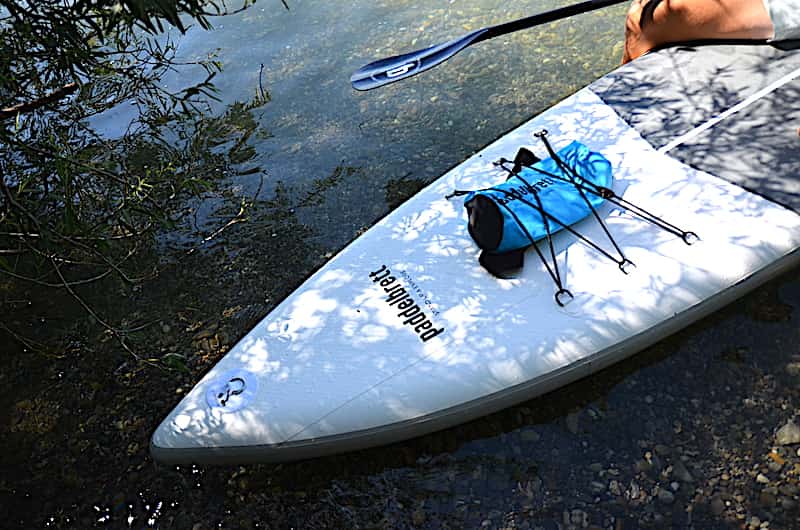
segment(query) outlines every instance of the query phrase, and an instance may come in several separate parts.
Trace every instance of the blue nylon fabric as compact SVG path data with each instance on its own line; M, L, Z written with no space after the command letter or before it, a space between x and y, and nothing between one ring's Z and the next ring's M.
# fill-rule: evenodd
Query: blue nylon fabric
M577 188L568 182L564 182L529 168L523 168L520 172L521 178L514 176L507 181L490 189L471 192L465 198L465 204L477 194L481 194L496 202L503 217L503 235L499 247L492 252L501 253L531 246L530 239L507 209L510 208L527 229L534 241L544 238L547 233L540 211L527 203L538 205L534 195L522 179L536 189L544 209L552 217L548 218L550 232L555 233L563 229L563 225L555 222L553 218L568 226L578 222L591 214L591 210ZM599 186L612 188L612 170L610 162L600 153L594 152L580 142L574 141L557 152L558 156L581 177ZM570 180L572 175L564 173L551 157L532 165L548 173ZM587 191L583 192L596 210L605 200ZM512 193L522 199L512 198L501 190Z

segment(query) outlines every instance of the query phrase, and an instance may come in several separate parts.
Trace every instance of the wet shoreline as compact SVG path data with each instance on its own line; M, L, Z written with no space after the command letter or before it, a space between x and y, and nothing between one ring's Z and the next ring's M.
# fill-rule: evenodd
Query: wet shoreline
M243 282L247 265L230 280L251 296L220 298L173 292L175 320L148 327L141 342L163 351L189 351L185 372L135 363L109 339L83 351L78 343L68 356L31 363L20 356L3 369L5 383L18 385L30 370L41 375L41 383L7 396L3 409L12 411L4 422L3 492L6 521L21 521L16 527L82 527L93 524L117 527L207 528L213 519L226 528L289 527L364 528L376 527L599 528L732 528L770 521L770 528L790 528L798 518L799 445L779 445L775 434L797 414L800 391L800 330L795 309L800 302L800 274L794 270L727 308L622 363L549 394L465 425L388 447L292 464L212 468L172 468L152 463L146 446L153 428L197 378L293 286L288 282L268 300L255 295L260 277L255 271ZM196 267L170 271L193 283L202 281L204 275ZM322 250L304 266L309 273L327 259ZM207 263L215 271L228 257L220 251L220 263ZM147 293L138 303L148 307Z

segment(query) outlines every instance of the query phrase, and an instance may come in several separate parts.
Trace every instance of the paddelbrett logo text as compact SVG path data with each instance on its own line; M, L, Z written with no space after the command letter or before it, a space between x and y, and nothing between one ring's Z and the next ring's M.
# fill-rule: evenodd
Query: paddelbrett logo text
M435 328L433 322L411 296L407 290L386 265L382 265L380 269L369 273L369 277L382 288L387 295L385 302L391 307L399 311L396 316L402 320L403 325L410 326L423 342L427 341L444 332L444 328Z

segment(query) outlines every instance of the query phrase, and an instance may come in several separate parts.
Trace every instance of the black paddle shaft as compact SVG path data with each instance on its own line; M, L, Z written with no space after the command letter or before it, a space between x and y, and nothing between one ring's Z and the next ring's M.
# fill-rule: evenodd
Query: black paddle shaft
M351 76L352 87L358 90L370 90L417 74L440 64L472 44L517 31L624 2L630 0L588 0L582 2L505 23L476 30L459 38L421 50L379 60L362 67Z
M534 15L487 28L487 33L485 37L475 41L476 42L518 31L565 18L629 1L631 0L588 0L579 3L558 8L547 12Z

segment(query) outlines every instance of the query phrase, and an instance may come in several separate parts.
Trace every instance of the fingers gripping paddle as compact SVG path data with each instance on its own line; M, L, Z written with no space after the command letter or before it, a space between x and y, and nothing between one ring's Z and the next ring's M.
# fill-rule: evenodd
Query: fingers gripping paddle
M502 24L476 30L456 39L421 50L379 60L366 65L355 72L351 77L352 86L357 90L370 90L412 76L436 66L452 57L470 45L499 36L612 5L619 4L630 0L588 0L577 4L567 6Z

